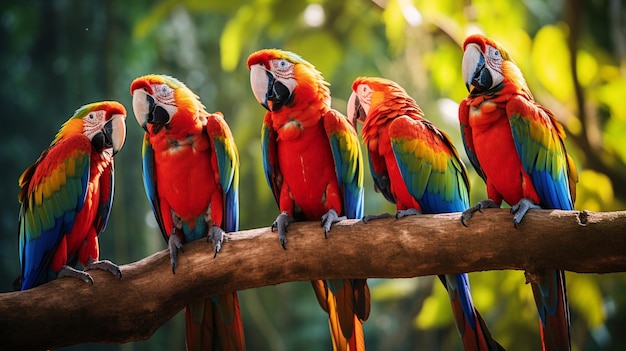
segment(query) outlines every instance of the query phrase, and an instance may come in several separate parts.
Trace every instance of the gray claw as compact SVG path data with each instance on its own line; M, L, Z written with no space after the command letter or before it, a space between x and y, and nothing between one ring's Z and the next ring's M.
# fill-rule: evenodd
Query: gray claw
M122 277L122 272L119 266L108 260L103 260L95 261L89 258L89 262L85 265L84 270L86 271L96 269L107 271L116 276L118 279Z
M57 275L57 279L59 278L66 277L70 277L78 279L90 284L92 286L94 282L92 276L87 273L83 271L78 270L72 267L66 265L61 268Z
M286 240L287 227L290 223L294 221L294 219L288 216L286 212L281 212L276 219L272 224L271 229L273 231L276 229L278 233L278 237L282 246L286 251L287 238Z
M177 266L177 261L178 249L179 251L184 252L181 238L177 235L175 234L171 234L168 241L168 246L169 250L172 269L172 273L175 274L175 270Z
M422 213L422 212L416 209L412 208L404 210L398 210L396 213L395 218L398 219L408 216L417 215Z
M214 248L214 259L220 251L221 249L222 244L224 240L225 232L220 228L216 226L212 226L208 232L207 241L209 241L213 242Z
M324 237L327 238L327 234L330 230L333 223L335 223L348 218L345 216L338 216L337 212L333 209L330 209L327 213L322 216L321 221L321 226L324 227Z
M362 222L366 224L373 220L381 219L385 218L389 218L393 217L393 215L389 213L380 213L382 214L374 215L369 215L363 216L362 221Z
M518 203L512 206L510 211L514 216L514 225L516 228L520 224L527 212L531 209L541 209L541 207L535 204L530 200L526 198L522 198Z
M473 206L462 212L460 220L463 225L463 226L468 227L467 223L465 222L472 218L473 214L476 212L483 212L480 210L487 208L499 208L499 204L498 206L493 200L489 199L485 200L483 200L478 203L474 206Z

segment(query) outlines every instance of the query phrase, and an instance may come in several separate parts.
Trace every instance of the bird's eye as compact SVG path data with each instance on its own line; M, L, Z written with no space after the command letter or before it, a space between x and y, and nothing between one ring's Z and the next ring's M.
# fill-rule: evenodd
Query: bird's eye
M500 57L500 55L501 55L499 50L495 50L494 54L496 57Z
M153 87L153 91L154 91L156 96L161 98L165 98L168 97L172 90L169 86L165 84L163 84Z
M89 114L89 119L93 120L94 119L94 115L93 114Z

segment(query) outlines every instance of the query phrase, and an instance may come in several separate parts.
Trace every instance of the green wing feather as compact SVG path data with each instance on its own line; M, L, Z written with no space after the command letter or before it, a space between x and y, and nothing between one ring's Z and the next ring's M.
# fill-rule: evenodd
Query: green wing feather
M349 218L356 219L362 218L363 214L364 191L363 188L363 158L356 132L343 116L336 111L332 110L325 114L324 119L324 126L329 139L335 164L335 168L338 178L338 182L343 192L343 203L345 215Z
M211 140L219 172L221 186L224 193L225 203L224 212L225 216L224 223L224 230L228 232L238 231L239 204L238 200L239 166L238 152L231 132L222 115L217 112L208 116L208 120L206 128L209 139Z
M22 290L42 284L54 277L54 273L49 271L50 261L61 238L72 230L76 214L83 208L89 177L90 158L91 146L89 141L84 135L80 134L63 139L54 144L42 154L35 164L28 168L21 176L19 182L22 188L19 197L21 204L19 223L19 246L20 262L22 269Z
M407 116L396 117L389 127L389 133L395 157L404 180L410 193L420 204L424 213L434 213L457 212L467 209L469 205L469 197L468 192L469 184L467 172L449 138L428 121L411 119Z
M517 151L525 171L530 175L543 207L567 210L572 210L575 197L575 188L571 179L577 179L576 171L566 152L563 142L565 135L561 125L549 111L521 97L517 96L510 99L506 107L507 113Z

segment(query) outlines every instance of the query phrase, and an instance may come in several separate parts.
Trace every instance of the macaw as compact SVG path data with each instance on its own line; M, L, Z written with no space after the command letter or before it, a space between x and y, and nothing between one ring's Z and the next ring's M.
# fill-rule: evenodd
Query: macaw
M419 106L397 83L383 78L371 77L360 77L354 81L352 87L353 91L348 102L348 117L356 128L357 121L364 123L361 132L368 151L371 172L377 192L381 192L388 201L396 204L397 211L396 218L423 213L429 214L459 212L469 208L469 184L467 171L449 137L425 118ZM502 348L491 336L482 318L472 303L467 273L452 275L438 276L449 294L457 328L466 350L501 350ZM392 216L386 213L381 215L366 216L363 221Z
M577 172L571 157L567 154L563 141L565 134L563 128L551 111L535 102L519 69L505 50L498 44L483 35L472 35L467 37L463 45L464 54L462 64L462 72L469 95L459 105L459 119L466 152L474 167L486 183L489 200L482 202L462 214L462 222L467 221L474 212L486 207L500 207L503 200L510 204L515 226L519 225L528 209L539 208L573 210ZM540 319L543 350L570 350L569 317L564 272L560 270L547 270L530 280Z
M195 93L177 79L163 75L147 75L135 79L131 84L130 91L133 97L133 110L138 123L145 131L142 153L144 186L162 235L168 245L173 274L178 266L178 249L182 252L184 243L205 237L213 243L214 258L220 250L225 232L233 232L238 230L239 211L238 200L239 163L237 150L232 133L220 112L209 114ZM193 302L185 308L187 350L223 349L228 350L245 350L245 343L237 293L233 292Z
M86 271L94 268L108 271L120 278L122 273L118 266L107 260L99 260L98 236L105 230L111 210L114 190L114 168L113 157L123 146L126 134L125 123L126 112L124 106L115 101L103 101L82 106L65 122L48 148L42 152L38 160L21 174L18 183L21 188L18 198L21 205L19 217L19 252L21 275L16 282L16 288L26 290L60 277L71 276L93 284L93 278ZM78 262L83 266L84 272L75 268Z
M275 49L266 49L251 54L247 62L250 73L251 87L256 100L267 110L262 127L262 153L266 179L273 192L280 213L272 225L272 229L277 229L280 243L286 249L287 225L296 220L321 220L326 238L332 224L346 218L360 219L363 211L363 190L362 157L356 133L342 114L330 107L331 99L328 84L314 66L294 53ZM368 287L365 279L340 279L336 280L320 280L312 282L319 303L328 314L334 350L364 350L362 323L368 318L370 305Z

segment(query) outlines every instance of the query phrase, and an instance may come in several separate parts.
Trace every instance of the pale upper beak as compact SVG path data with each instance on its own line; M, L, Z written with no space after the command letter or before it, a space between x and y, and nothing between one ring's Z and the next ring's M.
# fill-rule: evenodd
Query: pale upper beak
M269 71L261 64L255 64L250 67L250 81L254 96L259 103L269 111L278 111L282 106L289 105L293 100L293 92L297 82L293 79L287 79L283 80L275 78L273 74Z
M163 105L156 103L155 99L143 89L136 89L133 93L133 111L136 119L139 124L144 130L148 131L147 126L149 124L153 124L164 125L170 122L171 118L177 111L177 107L172 105Z
M250 82L253 94L258 102L260 104L268 110L270 110L268 103L268 88L270 84L270 80L273 80L273 76L260 64L256 64L250 67Z
M480 48L477 44L471 43L466 46L462 62L462 73L465 83L467 89L470 93L481 92L488 90L492 87L493 80L490 72L485 63L485 58Z
M369 106L362 104L357 94L353 92L350 97L348 101L347 110L347 115L348 119L352 125L356 128L357 121L364 123L367 117L368 109L369 111Z
M149 104L147 98L149 95L145 90L141 89L137 89L132 93L133 99L132 104L133 108L133 112L138 123L145 130L147 126L147 122L150 109Z
M108 139L107 144L111 143L110 144L113 150L113 155L114 155L121 150L124 144L126 136L125 116L121 114L116 114L105 124L104 129L105 138Z

